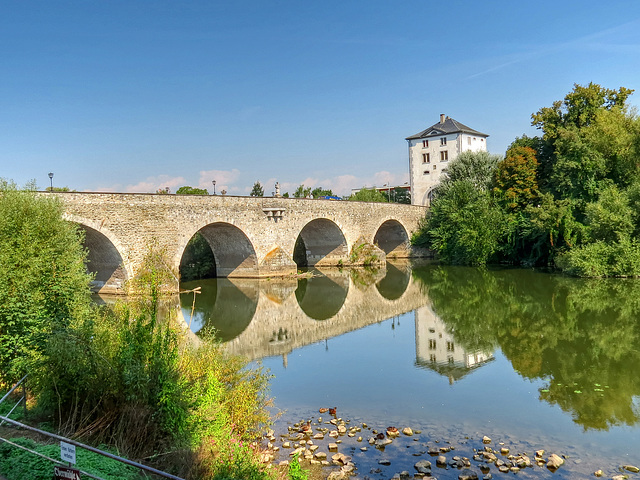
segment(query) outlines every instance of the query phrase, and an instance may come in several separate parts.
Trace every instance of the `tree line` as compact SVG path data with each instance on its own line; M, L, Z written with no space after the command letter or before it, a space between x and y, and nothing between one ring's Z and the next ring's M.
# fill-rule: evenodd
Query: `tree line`
M489 263L505 263L534 266L552 266L572 275L592 277L607 276L640 276L640 129L640 121L635 110L626 103L633 90L625 88L610 89L591 83L586 86L576 85L564 98L532 114L532 124L542 132L540 136L516 138L503 157L482 152L464 152L451 162L444 179L435 191L431 208L413 239L414 244L431 248L443 262L455 264L482 265Z

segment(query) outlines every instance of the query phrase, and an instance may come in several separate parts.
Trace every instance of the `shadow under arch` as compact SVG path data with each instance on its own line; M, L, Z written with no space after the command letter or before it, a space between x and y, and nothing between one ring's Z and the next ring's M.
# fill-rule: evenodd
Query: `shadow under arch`
M382 250L389 256L393 256L393 254L406 253L409 242L409 238L406 230L402 224L396 220L390 219L381 224L376 233L373 242Z
M382 297L388 300L396 300L402 297L408 286L410 281L411 275L410 269L403 269L401 265L395 265L392 263L387 262L386 267L386 275L380 281L376 283L376 288Z
M258 273L258 267L257 256L254 248L251 242L244 232L239 228L231 224L224 222L215 222L205 226L198 231L209 244L215 260L215 277L255 277ZM184 256L185 247L182 254Z
M185 282L181 283L181 290L190 290L201 285L201 294L196 294L195 307L191 318L191 311L193 304L193 293L180 293L180 304L185 322L190 326L193 332L206 335L212 332L221 342L227 342L239 336L250 324L255 314L259 297L259 284L257 280L216 278Z
M89 273L94 274L94 279L92 283L92 290L104 293L123 293L124 285L128 277L122 256L114 244L106 235L91 227L79 222L75 222L84 232L85 236L83 244L87 252L87 262L86 266Z
M349 288L349 277L341 275L335 276L328 276L320 274L309 278L303 278L299 279L297 288L295 292L296 299L300 307L307 316L315 320L325 320L334 316L341 310L347 296Z
M339 226L331 220L323 218L319 218L311 221L304 226L298 235L294 249L294 260L298 267L322 265L337 265L347 257L348 253L347 242Z

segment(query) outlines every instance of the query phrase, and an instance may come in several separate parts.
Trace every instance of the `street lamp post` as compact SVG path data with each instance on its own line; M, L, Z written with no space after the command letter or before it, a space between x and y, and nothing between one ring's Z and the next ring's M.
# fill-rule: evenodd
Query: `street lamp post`
M213 189L213 195L216 195L216 180L214 180L212 181Z
M53 189L53 182L52 184L54 174L55 173L51 172L47 174L50 179L50 190L52 193Z

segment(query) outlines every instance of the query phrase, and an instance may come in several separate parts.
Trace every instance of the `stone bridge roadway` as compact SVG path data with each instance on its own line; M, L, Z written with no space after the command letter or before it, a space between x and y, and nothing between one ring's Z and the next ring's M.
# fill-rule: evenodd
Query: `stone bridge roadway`
M302 251L308 266L349 265L354 246L363 241L377 246L380 260L421 255L410 247L409 238L425 214L425 207L409 205L310 199L293 199L269 197L249 197L65 192L45 195L56 195L63 201L66 219L78 223L86 232L85 245L88 251L89 270L95 274L95 287L106 293L121 293L124 281L134 275L152 241L167 251L174 268L178 271L186 245L198 231L205 237L214 253L218 277L264 277L290 274L297 270L294 252L297 241L303 241Z

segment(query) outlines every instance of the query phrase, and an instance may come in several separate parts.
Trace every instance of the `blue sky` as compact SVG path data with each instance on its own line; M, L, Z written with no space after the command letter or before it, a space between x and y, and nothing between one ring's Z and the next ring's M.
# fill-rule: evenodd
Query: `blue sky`
M516 136L537 134L529 122L532 113L569 93L575 83L637 89L631 105L640 105L640 4L637 0L600 2L591 1L485 2L278 1L49 1L0 1L0 176L22 184L34 178L42 189L50 183L46 173L54 171L54 185L84 191L154 192L158 187L190 185L225 191L244 196L258 179L270 195L276 180L290 193L300 184L330 188L340 195L364 185L400 184L408 180L407 137L437 122L440 112L489 135L488 150L501 155Z

